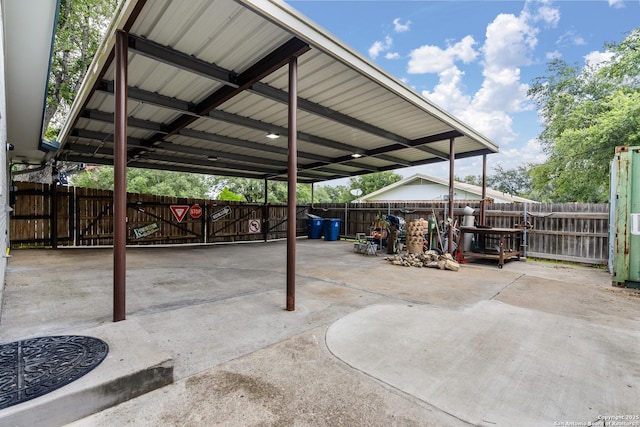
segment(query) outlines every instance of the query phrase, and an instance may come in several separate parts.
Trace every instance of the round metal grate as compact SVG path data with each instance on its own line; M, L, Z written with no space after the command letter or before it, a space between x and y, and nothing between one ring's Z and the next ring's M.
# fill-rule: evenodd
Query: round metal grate
M8 407L46 394L72 382L86 374L102 362L108 353L108 345L100 339L84 336L50 336L23 340L0 345L0 409Z

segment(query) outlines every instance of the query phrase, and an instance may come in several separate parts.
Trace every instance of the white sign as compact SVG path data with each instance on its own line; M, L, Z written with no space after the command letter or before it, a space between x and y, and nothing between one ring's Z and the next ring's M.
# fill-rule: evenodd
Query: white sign
M249 221L249 232L252 233L259 233L261 230L261 224L260 220L256 219L252 219L250 220Z
M135 228L133 229L135 238L138 239L146 237L160 230L160 228L158 224L154 222L141 227Z
M227 215L231 212L231 208L227 205L226 207L216 212L212 213L210 217L212 221L215 221Z
M636 235L640 235L640 213L632 213L631 216L631 234Z

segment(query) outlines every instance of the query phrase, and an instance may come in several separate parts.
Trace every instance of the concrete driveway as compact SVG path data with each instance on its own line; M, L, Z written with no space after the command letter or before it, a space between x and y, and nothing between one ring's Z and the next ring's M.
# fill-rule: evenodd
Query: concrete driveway
M352 243L298 240L296 312L284 312L286 243L279 242L171 248L133 248L128 250L127 321L111 324L112 251L105 249L75 249L14 251L8 265L0 329L1 342L42 335L85 332L113 339L111 359L137 342L148 345L132 359L165 357L173 363L173 383L72 423L76 426L157 425L389 426L497 426L611 425L616 420L640 427L640 298L637 292L612 288L609 274L600 269L539 262L508 262L501 271L492 263L463 265L459 272L393 266L382 258L352 253ZM53 417L44 410L41 420L63 424L75 417ZM126 345L117 343L119 336L130 334Z

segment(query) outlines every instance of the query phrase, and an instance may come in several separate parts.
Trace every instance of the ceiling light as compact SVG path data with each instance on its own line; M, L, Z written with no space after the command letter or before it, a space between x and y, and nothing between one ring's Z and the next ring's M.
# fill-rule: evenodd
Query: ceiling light
M271 133L269 133L265 136L270 139L276 139L280 137L280 135L275 133L269 132Z
M359 153L354 153L350 155L352 156L350 157L357 158L355 159L362 157L363 155Z

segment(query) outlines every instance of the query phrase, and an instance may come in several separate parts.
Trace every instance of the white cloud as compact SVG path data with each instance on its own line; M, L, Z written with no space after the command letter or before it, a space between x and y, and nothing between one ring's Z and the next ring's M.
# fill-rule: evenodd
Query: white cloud
M584 56L585 62L586 67L598 68L602 64L610 60L614 56L613 52L608 51L602 52L597 51L593 51Z
M511 14L500 14L487 27L485 44L482 49L484 54L485 67L492 69L501 69L507 67L514 67L524 65L529 65L531 62L531 54L537 43L537 29L529 25L526 19L527 13L517 17Z
M385 56L386 59L396 59L400 58L400 54L397 52L388 52Z
M386 36L384 41L377 41L370 47L368 52L370 57L373 59L377 58L380 54L390 49L393 41L390 36Z
M458 114L461 120L469 125L474 129L487 137L499 145L507 145L517 139L517 134L512 130L513 120L506 112L497 110L485 111L477 110L469 107L468 109Z
M470 63L476 59L477 53L473 47L476 43L472 36L467 35L459 42L453 45L449 45L446 49L441 49L440 47L431 45L425 45L411 51L408 66L408 73L412 74L431 73L437 73L448 69L454 66L455 61L459 60L465 63Z
M397 18L393 20L394 27L394 31L397 33L406 32L410 30L411 21L409 19L406 23L402 24L400 21L400 18Z
M527 97L528 85L520 81L520 68L505 68L500 70L485 70L485 78L480 89L475 95L473 101L474 107L484 111L499 110L503 110L507 112L517 112L527 110L532 108Z
M496 154L487 155L487 174L492 176L494 167L499 165L506 170L514 169L522 165L529 163L542 163L546 160L546 156L543 151L541 144L535 139L531 139L520 149L515 148L507 150L502 150ZM416 173L421 173L446 179L448 179L449 169L449 165L447 161L433 164L413 167L398 170L397 173L404 177L410 176ZM460 177L471 175L475 176L482 175L482 157L473 157L464 159L456 160L454 167L455 176Z
M439 82L434 88L434 92L423 91L422 95L446 110L454 114L458 112L462 111L470 105L471 98L464 94L462 80L464 73L454 66L440 73L440 78Z
M625 7L624 2L624 0L608 0L609 7L610 6L616 8L623 8Z
M531 110L535 107L527 97L528 85L521 81L521 68L531 64L534 51L538 43L539 24L554 26L558 24L560 17L559 12L544 2L527 2L520 15L506 14L497 15L493 21L487 25L485 42L477 52L474 48L475 42L471 36L465 37L461 42L443 49L437 46L423 46L411 52L408 69L410 73L426 72L439 73L439 81L432 91L422 91L423 96L451 113L476 130L501 146L507 145L517 140L518 136L513 129L513 113ZM464 83L464 72L455 65L456 61L469 62L476 59L478 51L482 53L483 81L479 90L471 94L467 92ZM503 160L512 159L520 163L534 161L541 152L536 141L530 141L524 150L510 149L500 155ZM559 57L559 51L548 53L547 57ZM473 55L462 55L473 51Z
M586 44L584 38L577 34L574 30L570 30L561 35L556 42L557 45L562 46L581 46Z
M533 18L534 21L542 21L548 25L554 28L557 26L560 20L560 10L544 5L538 9L537 14Z
M562 55L558 50L556 50L552 52L547 52L545 56L547 60L561 59Z
M478 106L471 97L464 93L462 79L464 73L453 66L440 74L440 81L433 92L423 91L422 95L431 101L457 117L477 131L499 144L507 144L513 141L517 136L512 129L512 119L506 112L493 108L483 108Z
M523 148L504 150L492 157L494 165L499 163L506 169L512 169L520 165L528 163L543 163L547 157L543 150L542 146L537 139L530 139Z

